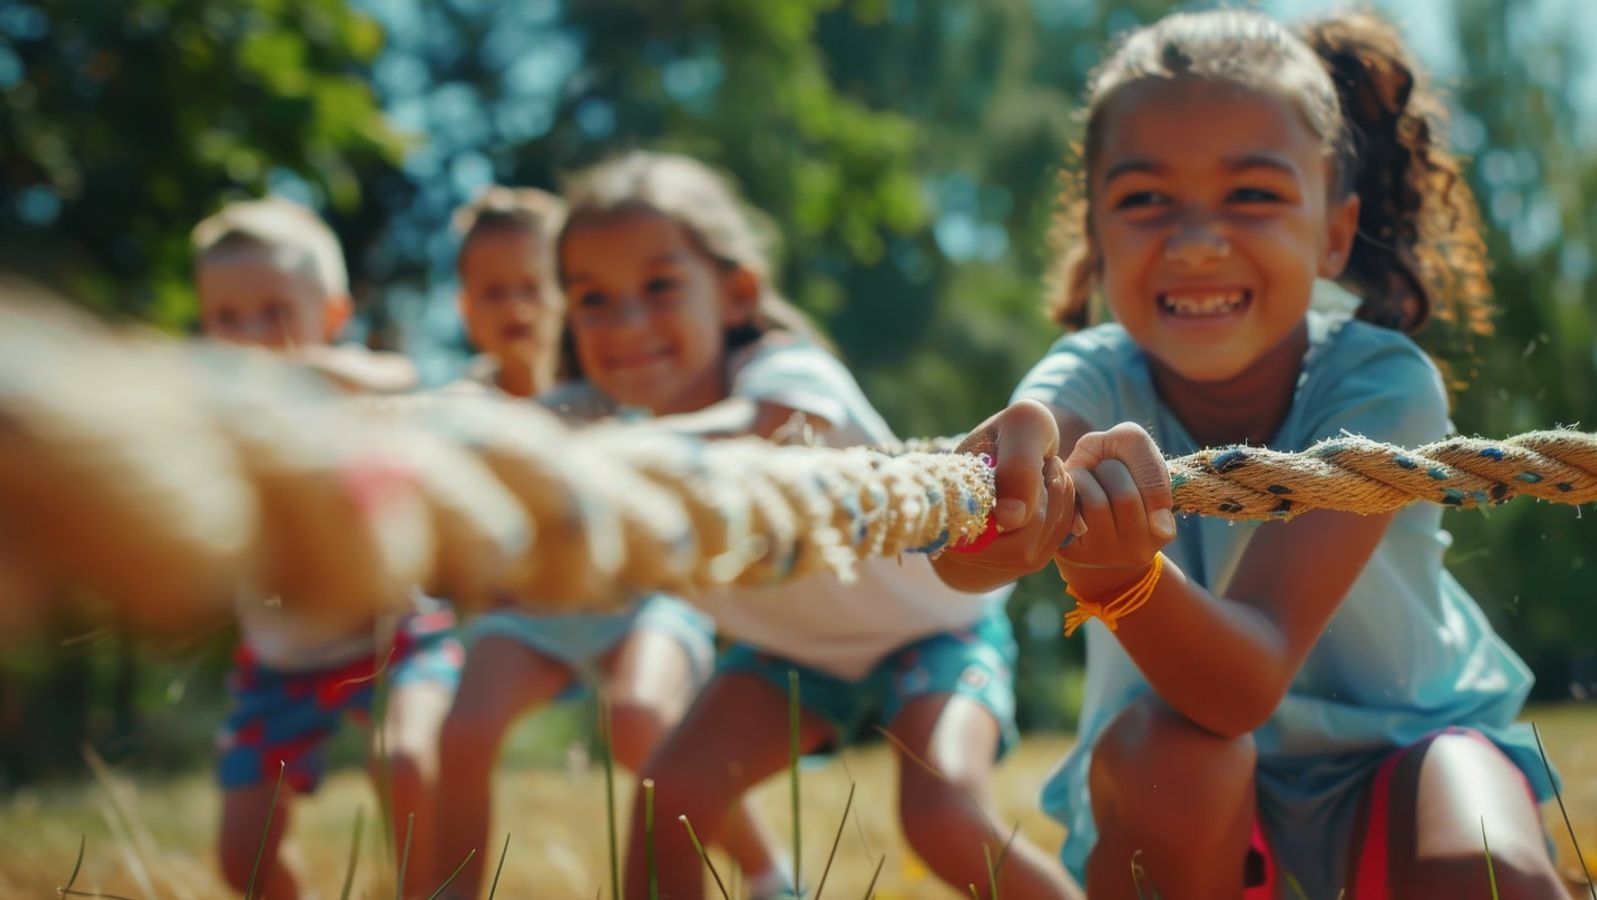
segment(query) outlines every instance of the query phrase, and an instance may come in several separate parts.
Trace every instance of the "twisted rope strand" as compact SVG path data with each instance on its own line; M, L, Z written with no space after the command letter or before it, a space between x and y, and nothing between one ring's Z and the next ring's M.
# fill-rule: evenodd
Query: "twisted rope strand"
M20 312L0 305L0 503L13 526L0 532L5 557L28 559L61 580L85 583L158 621L221 602L242 584L277 595L310 614L354 616L392 602L414 584L471 607L509 596L545 608L613 608L642 591L776 583L823 571L847 580L868 557L939 551L982 533L995 498L992 472L977 456L948 451L952 438L877 448L780 447L752 437L705 443L646 424L571 428L537 406L479 396L427 395L351 402L308 387L290 366L268 355L186 347ZM1234 519L1289 519L1312 508L1383 514L1418 501L1473 508L1524 495L1568 505L1597 501L1597 434L1551 429L1495 441L1461 436L1411 450L1344 435L1296 453L1247 446L1207 450L1168 461L1176 511Z
M1493 505L1521 495L1568 505L1597 501L1597 435L1563 429L1532 432L1497 441L1471 437L1454 437L1410 450L1354 436L1331 438L1296 454L1248 446L1212 449L1168 461L1176 511L1233 519L1289 519L1312 508L1365 514L1387 513L1422 500L1457 509Z

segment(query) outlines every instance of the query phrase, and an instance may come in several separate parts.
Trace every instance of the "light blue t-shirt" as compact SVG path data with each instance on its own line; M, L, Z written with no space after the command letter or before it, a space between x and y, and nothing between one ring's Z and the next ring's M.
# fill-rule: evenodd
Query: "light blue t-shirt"
M1513 723L1533 682L1527 667L1492 629L1477 605L1442 565L1451 538L1440 526L1441 507L1419 503L1398 513L1274 713L1254 734L1259 756L1257 786L1268 832L1276 809L1284 843L1310 848L1342 839L1338 835L1305 833L1330 826L1315 821L1317 802L1362 782L1384 755L1449 724L1477 729L1495 741L1524 772L1542 800L1553 792L1529 727ZM1310 344L1290 408L1269 448L1293 452L1346 432L1413 448L1450 433L1445 388L1437 368L1417 345L1400 333L1354 320L1309 313ZM1125 420L1144 426L1167 457L1201 450L1157 395L1145 355L1120 325L1108 324L1066 336L1033 368L1013 394L1070 411L1098 431ZM1096 837L1086 777L1094 744L1115 715L1151 688L1115 637L1096 619L1087 626L1086 694L1075 746L1043 789L1043 808L1070 829L1061 855L1079 876ZM1223 596L1255 530L1272 525L1183 516L1165 555L1196 582Z

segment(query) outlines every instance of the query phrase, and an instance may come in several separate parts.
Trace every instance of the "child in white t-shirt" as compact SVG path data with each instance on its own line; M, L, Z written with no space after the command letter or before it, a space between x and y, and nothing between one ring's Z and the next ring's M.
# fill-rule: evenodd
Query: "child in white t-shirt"
M603 684L611 712L610 732L614 756L623 766L636 771L682 714L709 673L714 654L713 624L705 614L666 594L642 596L620 613L542 614L507 598L504 606L476 617L466 628L468 651L461 687L441 733L442 778L451 788L440 796L437 858L458 861L477 850L449 887L450 896L475 897L483 878L490 824L492 775L506 732L519 718L548 703L581 695L588 684ZM565 304L550 267L550 249L563 221L563 203L539 189L495 187L461 210L456 222L462 238L457 263L461 286L458 303L471 340L483 354L472 364L472 378L447 390L487 391L510 397L536 398L556 387ZM760 897L787 884L786 868L747 812L739 809L722 841ZM607 410L565 411L574 419L604 416Z
M995 760L1014 736L1013 667L1017 651L1000 596L965 594L944 585L923 556L867 561L853 585L821 574L770 587L717 590L686 598L715 616L720 631L736 641L687 716L644 768L655 783L654 817L661 824L686 814L701 837L720 835L728 807L745 791L789 764L788 679L796 671L801 691L800 751L812 752L844 737L873 708L904 747L938 773L906 760L901 767L901 818L911 845L939 876L954 886L988 882L983 843L996 855L1010 833L993 809L988 781ZM625 407L643 410L685 430L714 435L770 435L798 415L830 446L885 442L893 436L842 364L824 349L797 312L776 295L762 251L731 187L703 164L680 156L638 153L595 167L576 181L556 253L574 351L571 381L549 399L569 408ZM1029 897L1065 895L1063 867L1022 838L1011 845L998 874L1003 894ZM661 895L695 897L702 891L702 868L684 829L656 825L654 856ZM641 797L634 808L627 865L627 892L641 896L648 886Z

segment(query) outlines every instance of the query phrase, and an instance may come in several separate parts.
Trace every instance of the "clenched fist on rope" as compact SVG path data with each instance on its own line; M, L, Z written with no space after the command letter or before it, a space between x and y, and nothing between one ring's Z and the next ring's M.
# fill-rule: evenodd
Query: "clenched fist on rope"
M937 566L955 586L1001 583L1057 559L1081 593L1132 581L1122 563L1147 557L1175 535L1171 513L1282 520L1314 507L1379 514L1421 499L1460 507L1496 503L1521 493L1575 505L1597 499L1597 436L1567 431L1536 432L1497 442L1460 437L1412 451L1345 436L1294 454L1237 446L1165 461L1147 434L1133 424L1067 437L1072 452L1059 460L1060 435L1048 409L1026 400L984 422L955 454L775 446L751 439L706 443L641 425L572 431L536 407L478 397L398 397L357 405L323 390L277 358L224 348L187 348L146 336L119 334L57 311L6 305L0 315L0 545L34 572L7 583L78 583L123 603L134 621L159 626L216 610L239 584L251 584L317 615L358 617L418 584L471 606L508 590L551 605L600 608L635 590L766 583L824 570L845 578L862 557L986 544L975 553L942 554Z

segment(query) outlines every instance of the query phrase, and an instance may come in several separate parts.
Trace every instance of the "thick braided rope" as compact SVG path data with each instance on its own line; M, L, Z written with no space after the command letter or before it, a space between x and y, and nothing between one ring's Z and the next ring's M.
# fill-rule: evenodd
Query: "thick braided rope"
M505 597L547 608L610 608L644 591L771 584L823 571L848 579L867 558L939 550L982 533L994 499L992 473L976 455L925 450L778 446L752 438L705 443L646 424L572 429L535 405L472 396L428 395L353 402L335 397L276 357L119 335L72 318L0 307L0 549L64 580L85 583L154 620L179 618L249 585L318 615L358 616L419 586L472 606ZM1545 430L1498 441L1459 437L1410 451L1344 436L1295 454L1241 446L1207 451L1169 461L1176 510L1235 519L1285 519L1313 508L1380 514L1420 500L1467 508L1525 495L1572 505L1597 500L1597 435Z
M1569 430L1546 430L1498 440L1458 436L1410 450L1352 436L1327 439L1297 454L1247 446L1212 449L1168 461L1176 511L1234 519L1287 519L1314 508L1366 514L1387 513L1422 500L1456 508L1487 506L1523 495L1557 503L1582 504L1597 501L1597 435Z

